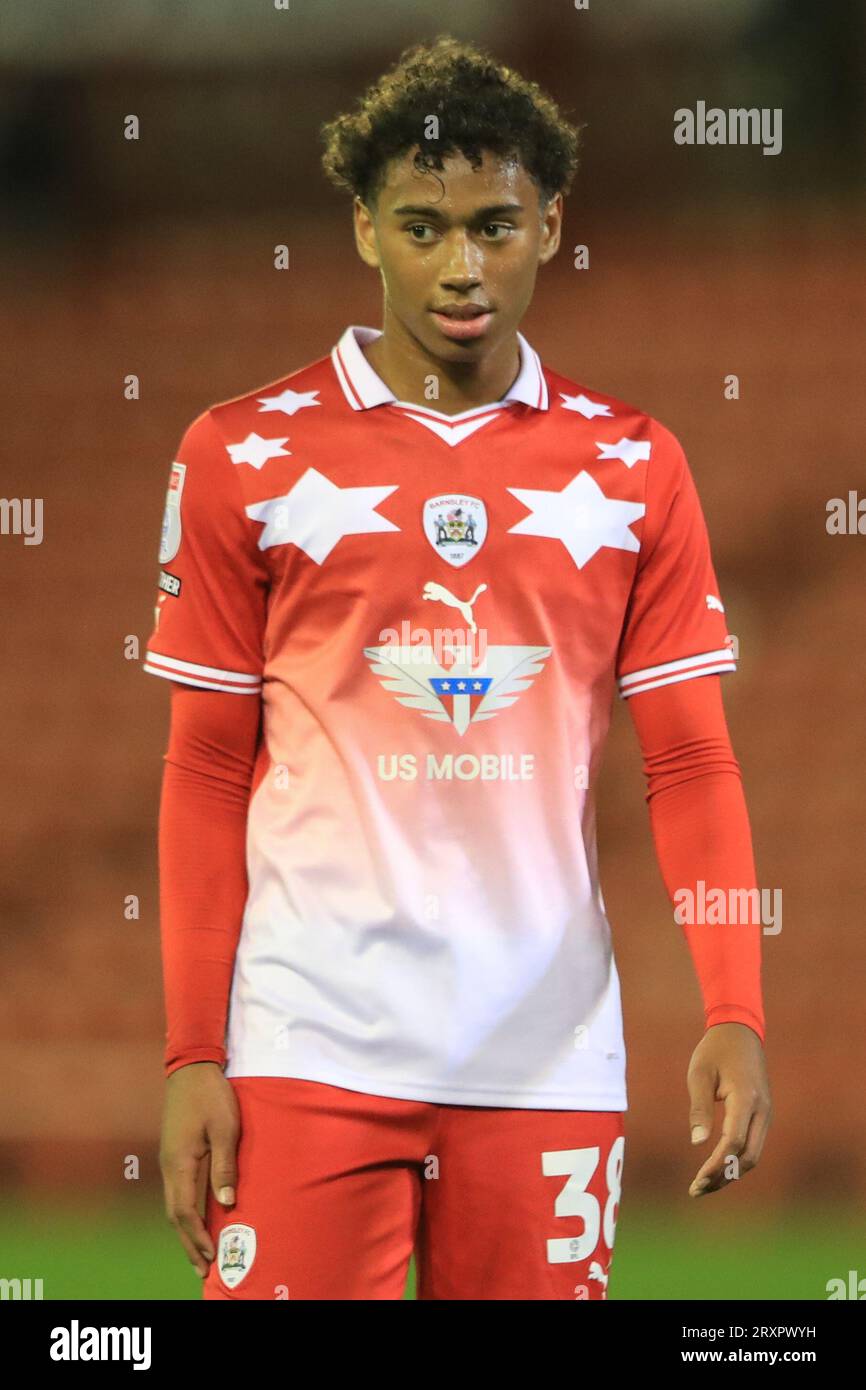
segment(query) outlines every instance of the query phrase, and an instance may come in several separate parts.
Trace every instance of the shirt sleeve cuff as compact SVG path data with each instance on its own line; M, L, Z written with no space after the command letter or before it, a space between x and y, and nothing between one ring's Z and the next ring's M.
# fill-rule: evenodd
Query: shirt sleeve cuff
M226 1064L226 1053L224 1048L214 1047L204 1047L196 1049L191 1049L179 1055L167 1057L165 1063L165 1075L167 1076L184 1066L194 1063L213 1062L223 1068Z
M188 685L240 694L259 694L262 689L261 675L232 671L184 661L174 657L166 656L148 648L145 655L143 671Z
M751 1028L757 1035L763 1044L765 1037L765 1029L764 1022L760 1019L749 1009L739 1006L718 1005L708 1011L705 1018L705 1028L708 1029L713 1026L725 1023L740 1023Z
M694 678L702 675L736 671L736 664L730 648L724 647L717 650L659 664L631 672L618 678L617 687L620 697L624 699L643 691Z

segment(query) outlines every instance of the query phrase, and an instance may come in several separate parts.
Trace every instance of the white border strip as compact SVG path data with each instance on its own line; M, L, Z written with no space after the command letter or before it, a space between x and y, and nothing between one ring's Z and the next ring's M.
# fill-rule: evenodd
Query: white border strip
M621 677L618 683L622 689L634 683L642 682L651 677L660 676L698 666L707 661L722 661L733 662L733 657L729 647L719 649L641 669Z
M331 358L333 367L344 395L353 410L361 410L365 407L356 396L345 373L339 357L337 345L331 350Z
M144 670L149 673L207 688L218 689L243 694L260 692L262 683L260 675L235 672L188 662L161 654L149 648L145 655Z
M637 693L709 674L728 672L736 672L736 666L733 660L709 666L684 671L664 677L651 679L641 684L624 689L620 686L619 693L622 699L626 699Z
M539 355L528 343L527 346L532 354L538 375L540 391L540 397L536 407L545 410L549 409L549 394L546 379L544 375L543 368Z

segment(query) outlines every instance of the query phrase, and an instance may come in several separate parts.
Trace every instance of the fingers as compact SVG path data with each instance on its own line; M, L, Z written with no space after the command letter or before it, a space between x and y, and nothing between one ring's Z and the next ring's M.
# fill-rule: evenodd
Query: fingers
M772 1116L772 1108L769 1098L761 1098L758 1103L753 1114L748 1134L746 1146L740 1158L740 1173L747 1171L756 1166L761 1156Z
M197 1182L200 1160L175 1161L167 1160L163 1168L166 1214L177 1233L189 1260L201 1277L205 1277L215 1253L212 1242L197 1207Z
M754 1167L760 1156L770 1119L769 1103L753 1091L735 1090L725 1098L725 1112L722 1132L719 1140L710 1156L698 1171L689 1189L689 1195L695 1197L719 1190ZM736 1160L732 1172L725 1172L732 1160Z
M686 1078L691 1101L689 1115L692 1143L704 1142L711 1134L714 1122L716 1091L716 1076L715 1071L706 1066L699 1068L693 1063Z
M216 1199L222 1206L232 1206L236 1200L238 1127L229 1121L223 1121L217 1124L212 1124L210 1131L211 1156L210 1171L210 1185Z
M712 1083L707 1081L706 1085L694 1086L694 1091L701 1090L698 1098L693 1097L689 1115L689 1122L691 1134L691 1140L693 1144L704 1142L709 1138L713 1128L715 1095Z

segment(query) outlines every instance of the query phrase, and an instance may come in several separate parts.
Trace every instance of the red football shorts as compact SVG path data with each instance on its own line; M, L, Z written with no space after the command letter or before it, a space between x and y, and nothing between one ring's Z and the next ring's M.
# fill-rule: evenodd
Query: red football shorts
M203 1283L204 1299L401 1300L411 1255L416 1253L417 1297L423 1300L600 1300L606 1297L623 1168L624 1126L623 1113L480 1107L391 1099L306 1080L254 1077L230 1078L241 1113L236 1206L225 1210L208 1191L205 1220L217 1254Z

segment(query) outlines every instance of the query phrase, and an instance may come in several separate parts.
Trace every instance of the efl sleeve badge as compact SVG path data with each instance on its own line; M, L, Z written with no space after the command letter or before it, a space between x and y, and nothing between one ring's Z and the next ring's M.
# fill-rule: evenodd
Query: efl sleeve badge
M175 558L178 552L182 536L181 513L181 499L185 479L186 465L175 461L172 465L166 498L166 502L162 525L159 561L162 566Z

